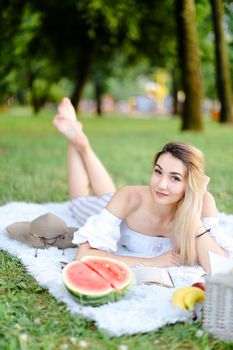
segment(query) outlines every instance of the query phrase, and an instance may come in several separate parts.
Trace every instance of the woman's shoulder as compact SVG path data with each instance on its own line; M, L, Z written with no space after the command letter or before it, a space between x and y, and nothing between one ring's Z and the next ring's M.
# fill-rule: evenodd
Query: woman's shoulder
M118 216L122 217L126 217L127 216L141 205L145 192L148 191L148 186L132 185L134 186L125 186L120 189L117 191L108 205L108 209L115 214L118 213Z
M120 196L126 196L129 198L127 199L141 200L146 193L148 193L149 187L150 186L136 185L128 185L130 186L125 186L120 189L119 190L118 192Z
M210 192L205 192L204 196L203 197L202 210L201 217L214 217L218 215L218 211L216 205L214 197Z

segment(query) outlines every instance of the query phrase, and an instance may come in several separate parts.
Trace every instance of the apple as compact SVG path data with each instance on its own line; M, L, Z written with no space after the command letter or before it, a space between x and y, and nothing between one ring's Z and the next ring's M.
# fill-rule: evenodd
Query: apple
M204 291L205 291L205 283L203 282L197 282L193 284L192 283L192 287L195 287L200 289Z

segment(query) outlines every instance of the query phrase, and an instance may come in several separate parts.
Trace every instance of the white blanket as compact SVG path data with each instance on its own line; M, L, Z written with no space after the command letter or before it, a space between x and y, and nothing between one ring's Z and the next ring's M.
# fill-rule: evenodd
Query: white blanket
M64 302L71 313L75 316L75 314L81 314L87 318L94 321L98 328L106 331L112 336L118 336L143 332L147 332L155 330L164 325L187 320L191 318L190 313L171 304L171 297L175 290L155 285L151 286L133 286L125 297L121 301L97 307L84 307L74 300L64 286L61 277L61 261L71 262L74 258L76 253L76 248L66 249L64 256L62 251L52 247L46 250L38 249L38 256L35 257L35 249L20 242L11 239L5 230L6 225L19 221L30 221L38 216L48 212L54 213L63 219L68 226L76 226L75 221L70 215L68 209L68 202L62 203L51 203L41 204L17 202L13 202L0 207L0 248L19 258L29 273L37 280L38 284L48 289L51 294L58 300ZM205 272L199 267L180 267L169 269L174 281L176 287L193 284L191 283L202 280L201 276ZM222 227L224 228L224 232L233 235L233 215L220 214ZM129 254L129 252L122 251L121 254Z

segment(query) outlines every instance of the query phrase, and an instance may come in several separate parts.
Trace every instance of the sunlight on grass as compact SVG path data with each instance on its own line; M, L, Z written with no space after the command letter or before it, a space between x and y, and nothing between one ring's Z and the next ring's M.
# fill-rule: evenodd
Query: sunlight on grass
M211 178L209 189L215 195L219 209L227 213L233 212L233 182L231 165L233 157L233 149L232 126L219 124L206 120L204 133L187 132L183 133L179 132L180 122L178 118L164 119L160 118L142 119L108 117L102 118L86 118L83 115L82 120L86 131L94 148L112 175L118 187L127 184L147 184L150 176L153 156L167 141L176 140L192 143L204 151L206 158L206 172ZM1 204L13 200L35 201L39 202L52 201L61 201L67 199L66 178L66 142L56 131L51 122L53 113L50 111L47 116L45 112L36 118L23 115L0 115L0 149L1 163L0 182Z
M34 279L28 275L17 259L4 252L0 252L1 275L0 280L0 349L7 350L52 350L73 349L114 350L191 349L215 350L232 349L232 345L213 339L206 334L199 336L197 331L201 329L201 324L179 324L164 327L157 331L146 334L138 334L130 337L110 338L107 334L96 329L93 323L78 316L73 318L64 305L58 302L43 288L38 286ZM232 171L233 149L232 126L222 125L206 120L204 133L179 132L180 122L178 118L167 119L159 118L142 119L107 117L100 119L82 116L84 127L95 149L113 177L118 187L128 184L148 184L154 155L167 141L176 140L192 143L204 151L207 163L206 172L211 177L210 190L215 196L219 209L227 213L233 213L233 182ZM44 111L37 117L30 117L30 111L19 109L0 115L0 184L1 204L11 201L46 202L67 200L66 175L66 142L57 132L51 124L53 111Z

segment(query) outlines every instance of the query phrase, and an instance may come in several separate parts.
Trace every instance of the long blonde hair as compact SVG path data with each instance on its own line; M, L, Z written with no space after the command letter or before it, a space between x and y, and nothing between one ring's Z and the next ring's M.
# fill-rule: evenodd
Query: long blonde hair
M179 253L184 263L191 265L195 264L196 256L195 236L200 220L202 207L202 203L204 191L204 157L201 151L193 146L180 142L172 142L165 145L161 151L157 153L154 159L154 166L161 155L165 153L169 153L176 158L182 161L186 168L187 172L187 182L183 198L178 202L174 218L173 235L172 233L173 240L173 244L175 252Z

